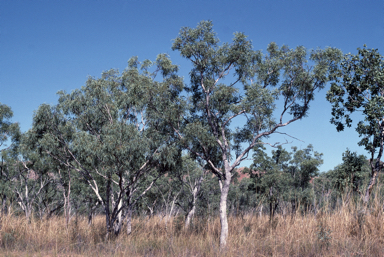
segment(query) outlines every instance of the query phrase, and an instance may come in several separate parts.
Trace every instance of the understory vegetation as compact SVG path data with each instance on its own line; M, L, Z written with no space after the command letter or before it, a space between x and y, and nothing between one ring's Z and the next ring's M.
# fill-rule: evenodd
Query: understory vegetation
M96 217L90 225L86 216L80 216L71 221L67 227L63 216L54 216L48 219L33 219L29 221L24 217L13 214L2 216L0 233L1 256L159 256L380 256L384 248L384 216L382 210L383 203L376 199L370 208L366 209L352 202L346 205L342 205L335 209L323 208L316 214L310 213L297 213L288 215L276 214L272 222L267 215L251 214L237 215L229 215L229 225L230 234L225 252L221 252L218 246L218 236L220 232L220 222L217 216L210 218L199 217L194 220L188 229L184 229L184 217L177 216L167 220L162 215L134 217L132 221L132 235L123 235L105 240L105 221L101 215Z

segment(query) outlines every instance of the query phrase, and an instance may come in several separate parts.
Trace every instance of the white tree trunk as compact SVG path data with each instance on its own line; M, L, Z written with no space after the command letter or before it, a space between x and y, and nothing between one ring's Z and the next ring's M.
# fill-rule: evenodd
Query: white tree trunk
M185 228L188 229L192 220L193 216L194 216L196 207L195 205L195 201L194 201L192 209L190 210L187 216L185 223Z
M117 220L115 224L114 225L114 231L115 235L119 235L119 234L121 230L121 228L123 224L122 210L120 210L120 211L117 216ZM123 203L122 204L122 199L119 199L118 202L118 207L116 208L121 209Z
M127 212L128 212L127 215L127 235L130 235L132 231L132 212L130 207L129 205Z
M228 227L227 206L227 200L230 184L231 179L231 175L230 172L226 172L226 177L222 184L221 188L220 207L220 218L221 226L220 245L220 249L224 249L226 247L228 235Z
M189 212L186 219L185 223L185 227L186 229L189 228L191 222L194 216L196 210L196 206L197 196L200 190L201 184L204 178L204 173L202 173L202 174L197 182L195 182L195 184L192 190L193 201L192 204L193 204L192 208Z

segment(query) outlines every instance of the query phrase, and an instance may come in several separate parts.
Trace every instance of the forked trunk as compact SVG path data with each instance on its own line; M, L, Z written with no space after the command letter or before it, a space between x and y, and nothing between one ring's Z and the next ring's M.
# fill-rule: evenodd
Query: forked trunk
M186 229L189 228L191 222L194 216L196 209L197 196L200 190L201 184L203 180L204 176L204 174L203 173L193 189L192 192L193 199L192 204L193 205L191 210L189 212L186 219L185 223L185 227Z
M220 245L220 249L224 249L226 245L228 236L228 227L227 206L227 199L230 185L231 177L230 173L228 172L229 176L227 175L225 179L221 188L220 207L220 218L221 226Z

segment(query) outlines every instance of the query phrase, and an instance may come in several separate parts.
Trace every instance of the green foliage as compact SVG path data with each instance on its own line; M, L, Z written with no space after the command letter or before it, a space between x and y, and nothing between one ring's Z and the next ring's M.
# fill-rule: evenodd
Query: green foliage
M13 154L15 155L17 150L15 148L19 141L21 133L20 130L18 123L12 123L11 120L12 116L13 118L13 113L10 107L4 104L0 104L0 147L4 147L6 147L2 149L0 148L0 152L3 152L4 149L13 150ZM7 148L7 144L10 139L11 146L10 144Z
M354 55L350 54L345 55L343 60L334 76L334 81L330 89L327 94L327 99L332 105L332 116L331 123L336 125L338 131L344 130L345 126L352 127L352 114L356 112L361 113L363 117L357 116L358 121L356 130L361 138L358 144L366 149L370 153L371 179L367 188L364 201L368 202L370 193L376 181L376 177L381 170L380 160L383 152L384 132L384 102L383 98L384 76L384 60L382 55L380 55L377 49L367 49L365 45L364 48L358 48L358 54Z
M310 181L317 176L323 157L310 146L302 150L293 147L291 153L279 146L269 156L260 142L286 126L306 116L317 91L322 89L329 80L336 80L327 96L334 105L332 121L339 130L351 125L351 113L361 109L368 119L358 124L358 132L364 137L360 144L371 150L381 145L382 123L374 123L382 120L382 57L374 50L359 50L360 56L349 56L339 65L342 55L341 51L333 48L309 50L302 46L291 48L270 43L265 52L254 50L251 41L242 33L235 33L232 42L221 44L210 21L201 21L196 28L183 27L171 46L192 63L189 84L184 87L183 79L178 76L178 67L172 63L166 54L159 54L154 62L133 57L124 71L111 70L103 72L100 78L89 77L84 86L69 93L60 90L57 105L42 104L35 113L31 130L21 136L17 123L11 123L12 111L8 106L0 104L0 147L11 141L11 147L2 149L0 195L3 206L17 202L25 212L35 211L45 215L67 213L87 214L91 217L97 210L106 214L107 234L113 230L117 234L132 211L138 214L157 214L165 212L170 215L181 210L186 214L196 206L196 216L210 217L219 213L219 204L228 204L230 213L237 215L252 211L261 204L269 204L272 216L278 208L290 204L293 210L300 204L306 208L327 190L337 186L340 193L351 187L356 191L360 190L365 170L363 157L346 151L343 157L344 163L331 172L320 175L321 185L312 188ZM254 163L249 171L250 177L238 181L236 169L254 148ZM327 231L319 227L321 238L327 238ZM181 157L181 151L189 150L188 156ZM206 171L212 171L216 176L206 175Z
M59 167L65 167L62 171L70 170L79 174L87 185L91 188L98 200L104 207L107 218L107 232L111 230L113 226L118 226L116 233L120 230L123 216L129 215L129 211L153 184L160 175L169 170L177 164L180 154L180 150L170 135L172 131L158 113L152 111L154 106L161 108L162 112L170 115L174 112L176 107L165 100L171 100L175 98L182 87L181 79L175 74L177 67L170 62L166 55L159 55L155 63L156 68L154 72L149 72L151 61L144 61L139 69L139 63L136 57L129 60L127 69L121 74L116 70L104 71L99 79L89 78L85 86L70 93L59 92L59 103L55 106L41 105L34 116L33 128L28 133L28 149L37 149L38 153L51 159ZM155 81L157 73L161 73L163 82Z
M172 49L179 51L181 56L191 61L190 84L185 90L191 94L188 102L186 115L173 124L173 128L179 137L183 146L189 150L192 156L205 161L212 171L219 179L221 187L221 197L220 201L222 229L220 243L221 247L225 246L228 233L226 204L232 176L236 167L247 158L249 153L260 141L288 125L306 116L308 112L310 102L314 100L315 91L322 89L332 77L336 64L341 58L341 51L333 48L320 49L309 52L302 46L291 49L286 46L278 47L276 43L269 44L265 55L260 51L253 50L252 43L244 33L235 32L232 42L220 44L211 21L201 21L196 28L185 27L181 29L178 36L174 41ZM277 102L281 102L281 110L277 109ZM236 121L237 129L232 126L232 121ZM268 176L273 180L277 179Z
M271 216L273 216L280 203L289 201L292 205L292 212L300 202L304 207L308 207L311 203L313 198L312 186L310 180L318 175L318 168L323 162L322 155L315 151L311 145L302 150L298 150L297 147L292 147L292 153L288 152L280 146L275 150L272 151L272 158L265 153L265 147L260 143L254 150L254 162L250 168L250 175L253 182L249 187L249 190L254 191L258 196L260 201L264 201L269 204Z
M2 214L6 214L8 212L8 208L15 199L14 184L15 179L18 175L18 171L19 165L17 161L21 134L20 129L18 124L11 121L13 113L10 107L4 104L0 104L0 173L0 200L2 204L1 210Z
M252 179L247 177L243 177L240 181L238 176L242 173L247 173L249 172L247 168L241 170L239 169L235 172L233 178L233 182L230 187L230 190L228 195L228 199L229 213L230 213L236 216L239 215L244 215L253 211L258 207L259 202L256 196L253 191L249 190L249 188L252 184Z
M361 155L357 156L356 152L351 153L348 149L343 154L342 158L343 162L342 164L337 166L334 170L329 171L327 176L331 179L332 183L332 187L338 191L342 194L346 193L350 189L358 193L363 185L363 181L369 173L369 169L368 162L365 156Z
M357 111L361 111L364 116L364 120L359 121L356 130L362 138L359 144L363 146L370 152L374 149L380 146L379 142L381 129L380 125L384 116L384 102L382 98L384 78L383 67L384 69L384 62L383 58L379 53L377 49L368 49L365 47L362 49L358 48L358 55L346 54L341 65L336 78L327 94L327 99L333 104L332 113L333 117L331 123L335 124L338 131L344 130L345 125L351 128L352 122L351 114Z
M243 33L235 33L232 43L224 43L220 45L211 21L201 21L195 29L186 27L181 29L179 35L174 41L172 49L180 51L180 55L190 60L193 66L190 73L191 79L190 86L185 89L191 93L189 115L185 118L184 123L175 124L175 127L187 148L195 155L207 161L215 173L219 175L221 166L225 161L233 163L228 167L231 172L245 157L261 138L269 136L279 128L287 125L294 121L306 116L309 104L314 98L315 91L323 88L325 84L330 78L334 65L341 57L341 52L336 49L315 50L310 53L302 46L290 50L287 46L278 47L274 42L268 46L266 56L260 51L253 50L252 44ZM239 116L244 116L246 123L241 125L236 129L231 128L231 121ZM276 110L276 99L282 100L283 106L280 117L276 120L273 115ZM211 153L211 148L215 152L219 151L219 157ZM231 157L232 150L236 150L236 158ZM283 121L283 115L292 117ZM246 147L242 149L242 143L247 143ZM229 81L224 85L223 81L228 78ZM312 67L308 65L308 61L314 64ZM216 158L222 161L215 164Z
M217 216L219 212L220 196L220 191L219 184L216 177L207 174L205 179L201 186L201 188L197 197L197 202L196 215L199 217L207 217L211 218Z

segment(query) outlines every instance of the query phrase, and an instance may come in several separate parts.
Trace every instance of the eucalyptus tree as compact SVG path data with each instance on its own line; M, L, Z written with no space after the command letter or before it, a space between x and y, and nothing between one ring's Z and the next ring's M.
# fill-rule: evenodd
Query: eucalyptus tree
M155 200L157 204L159 212L165 221L166 229L168 228L168 223L172 215L177 215L179 209L177 204L179 201L179 196L183 190L182 185L178 179L170 172L164 176L158 179L151 190L153 200L153 195L156 195Z
M356 112L360 114L355 118L359 120L356 127L356 130L362 139L357 144L363 147L369 152L371 173L369 182L364 194L364 202L368 202L377 177L382 168L381 159L383 154L384 132L384 60L382 55L380 55L377 49L367 49L364 44L364 48L358 48L358 52L356 55L350 54L345 55L343 60L338 67L339 71L333 82L331 87L327 94L327 99L332 105L332 116L331 123L336 125L337 131L343 131L345 127L352 127L352 114Z
M15 178L15 168L18 152L18 146L20 138L21 133L20 132L19 124L15 122L12 122L13 113L11 108L9 106L0 103L0 155L1 159L0 168L0 195L2 203L2 214L7 213L8 207L10 207L10 203L7 207L7 201L12 200L14 196L14 192L11 184L11 180Z
M291 159L291 155L284 149L280 145L277 151L273 151L273 156L271 157L267 155L265 151L266 149L261 143L254 148L253 161L249 171L250 177L252 181L248 188L250 191L255 192L261 203L265 202L269 205L270 221L272 221L277 209L281 203L289 200L289 195L292 184L292 179L286 169L288 165L288 161Z
M44 158L35 158L36 156L33 151L26 150L24 142L27 135L21 133L18 123L10 122L13 115L11 108L3 104L0 104L0 147L5 145L5 148L0 149L2 161L1 170L1 194L3 202L3 208L8 195L12 195L13 200L16 201L28 219L29 219L34 209L37 205L38 197L41 197L44 193L44 189L51 186L52 178L47 175L47 169L49 169L49 164L44 162ZM6 146L7 142L11 145Z
M322 89L329 78L330 71L334 68L334 62L338 61L341 55L339 50L330 48L308 52L302 45L292 50L286 46L279 47L274 43L270 43L264 56L261 51L255 51L250 40L242 33L235 33L232 42L220 45L218 39L210 21L201 21L196 28L183 27L180 31L178 37L174 40L172 49L180 51L181 56L191 61L190 84L187 90L191 93L189 114L181 121L172 125L181 140L191 153L206 161L213 173L218 177L221 189L220 210L221 229L220 242L221 249L225 247L228 235L227 206L227 197L234 170L246 158L253 147L261 141L275 133L282 133L280 129L306 116L316 91ZM218 154L221 160L220 165L213 163ZM218 149L220 153L212 153L209 149Z
M21 132L20 134L19 124L15 122L12 122L11 119L13 117L13 113L10 107L4 104L0 104L0 152L1 152L6 149L9 149L17 143L20 138ZM11 144L7 147L6 147L9 140Z
M155 212L160 213L165 217L167 222L172 214L177 215L180 210L185 213L185 228L189 228L195 214L196 213L203 182L206 178L207 173L199 163L188 155L183 155L179 164L173 170L157 180L154 186L146 195L141 204L141 208L148 209L151 217Z
M312 145L308 145L306 148L298 150L297 147L292 147L292 151L291 158L289 161L289 166L287 167L287 171L291 176L292 180L291 191L291 196L292 212L295 212L299 202L303 206L305 211L312 204L314 195L313 187L310 182L319 175L319 168L321 164L323 164L322 154L314 150Z
M316 206L315 210L315 214L318 209L333 207L336 205L337 198L337 194L335 191L335 189L331 180L328 176L329 171L327 172L323 172L313 179L313 189L314 197L313 201L315 206Z
M48 218L55 214L64 213L67 226L72 216L78 212L78 206L85 206L94 207L89 205L89 200L93 201L96 197L92 193L89 187L85 182L81 174L72 170L58 159L43 152L41 147L37 147L37 135L33 130L29 130L21 136L19 148L19 155L18 162L20 166L18 175L19 177L17 184L25 184L25 189L22 188L14 190L21 196L27 201L27 194L30 194L33 199L36 211L41 217L45 216ZM37 190L40 192L32 193Z
M227 200L229 208L228 213L234 215L235 217L239 215L242 217L246 214L251 214L249 213L255 212L256 208L260 206L258 201L257 196L254 191L250 190L250 188L253 184L253 180L249 177L243 174L249 173L249 168L237 168L232 178L232 182L230 188L228 196L228 200Z
M185 223L185 228L189 228L192 221L196 213L199 199L199 195L201 192L201 187L203 182L206 178L207 172L203 169L202 165L188 155L184 155L182 158L182 162L180 166L176 169L173 175L173 180L175 185L177 185L176 188L180 188L179 197L176 203L186 214Z
M251 166L251 170L258 170L257 174L250 172L253 183L249 188L253 190L269 203L270 213L270 218L272 219L280 203L287 202L291 204L292 214L296 213L296 208L299 203L306 208L312 203L313 196L313 189L310 181L318 175L319 166L323 163L322 154L313 150L313 146L309 144L306 148L298 150L297 147L292 147L292 152L288 152L280 146L275 150L272 151L272 157L270 157L264 152L265 148L260 146L255 149L254 158L254 162Z
M345 202L348 202L352 194L362 193L363 181L366 180L367 176L369 173L368 161L364 155L357 155L357 152L352 152L347 149L342 155L343 162L332 170L327 173L327 176L330 180L332 184L334 189L342 196L346 196Z
M16 199L16 195L14 189L14 185L13 183L17 177L17 159L10 153L9 149L4 149L1 151L0 174L0 187L1 207L1 211L2 215L8 214L12 206Z
M159 106L163 105L164 98L172 101L178 94L182 88L182 80L176 75L177 67L171 63L166 55L162 54L157 57L155 64L147 60L140 64L136 57L129 59L128 68L120 74L117 70L110 70L102 73L101 79L89 78L85 86L70 93L59 92L59 102L56 106L41 105L34 115L33 127L29 132L31 136L31 147L35 147L41 154L49 156L65 167L80 174L91 189L104 209L106 220L106 229L107 237L113 231L116 235L120 233L124 220L127 224L127 233L131 233L130 220L132 209L139 200L152 186L159 176L173 167L180 154L179 148L172 137L168 128L148 106L152 105ZM160 74L161 82L156 80L156 74ZM155 65L154 71L149 70Z
M57 204L53 200L52 194L54 197L58 192L51 168L52 167L45 157L39 158L35 153L31 152L25 153L22 149L20 154L23 154L22 159L17 160L14 165L16 176L11 182L13 185L13 189L16 195L16 201L25 214L27 220L30 220L34 210L40 210L40 216L41 218L45 212L49 215L50 210L42 206L45 202L46 207L52 204ZM39 206L39 200L44 198L50 198L48 203L41 200Z
M201 191L201 186L207 174L199 164L190 158L187 157L183 159L183 172L179 175L179 179L183 182L184 187L186 188L189 193L188 202L187 200L188 206L187 212L185 223L185 228L189 228L190 225L195 215L197 206L198 196Z

